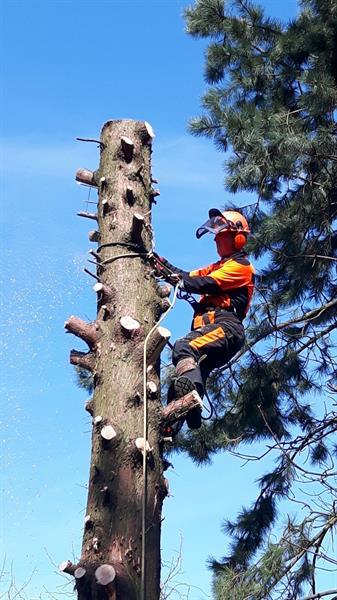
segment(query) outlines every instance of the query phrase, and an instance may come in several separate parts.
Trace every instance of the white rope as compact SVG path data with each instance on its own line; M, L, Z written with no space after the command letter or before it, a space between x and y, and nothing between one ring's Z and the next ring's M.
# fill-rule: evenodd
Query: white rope
M143 455L143 484L142 507L141 548L141 600L146 600L146 563L145 559L146 549L146 545L145 541L146 535L146 518L147 496L147 460L148 426L148 414L147 391L147 342L152 334L172 309L176 301L179 285L178 283L175 287L172 301L167 311L163 313L158 321L148 333L145 339L143 357L143 404L144 408L143 413L143 438L144 442Z

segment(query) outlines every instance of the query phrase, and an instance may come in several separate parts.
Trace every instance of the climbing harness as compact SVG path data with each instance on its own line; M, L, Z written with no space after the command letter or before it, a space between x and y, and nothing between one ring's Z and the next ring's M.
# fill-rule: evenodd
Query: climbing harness
M189 303L193 310L196 310L198 303L194 296L192 294L185 291L180 288L178 289L178 293L177 295L178 299L184 300L188 302Z

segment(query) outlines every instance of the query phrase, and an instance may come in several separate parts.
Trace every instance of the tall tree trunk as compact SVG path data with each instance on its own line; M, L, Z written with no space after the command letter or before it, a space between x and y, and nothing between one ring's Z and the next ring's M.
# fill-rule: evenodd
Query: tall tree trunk
M163 434L165 421L172 422L172 415L162 410L159 391L159 354L170 334L163 328L155 331L149 340L147 354L147 370L148 445L145 454L147 462L143 465L144 445L143 417L144 413L143 368L144 340L162 312L163 295L151 274L151 266L145 258L152 247L151 206L156 192L152 187L150 162L153 131L147 123L128 120L107 122L103 127L100 142L101 156L99 168L95 173L81 168L77 173L78 180L98 187L98 213L80 214L97 221L99 230L89 234L89 239L98 242L98 248L93 252L97 265L95 290L98 296L96 322L87 324L75 317L70 317L65 326L68 331L85 340L89 348L89 353L71 351L71 362L93 371L94 397L86 406L93 419L92 448L87 506L81 560L75 565L68 561L59 566L61 570L74 576L79 600L158 600L160 593L160 539L162 503L168 489L163 473ZM144 559L142 562L142 526L146 533ZM144 495L144 469L147 483Z

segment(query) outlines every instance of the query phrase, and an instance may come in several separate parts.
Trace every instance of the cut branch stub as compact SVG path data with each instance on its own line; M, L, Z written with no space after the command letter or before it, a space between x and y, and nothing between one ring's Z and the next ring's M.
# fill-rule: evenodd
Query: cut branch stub
M155 136L154 130L153 129L151 125L146 121L145 120L144 124L148 134L149 138L153 139Z
M152 381L148 381L147 384L147 390L150 397L154 397L157 395L158 389L156 383Z
M80 579L84 577L86 573L86 569L82 567L79 567L75 570L74 575L75 579Z
M120 322L121 328L125 336L129 338L133 338L134 337L139 333L140 329L140 323L130 316L124 316L120 318Z
M94 403L92 398L85 403L85 410L92 416L93 416L94 410Z
M102 428L100 433L102 438L106 441L111 441L115 439L117 435L116 430L112 427L113 426L108 424L103 427Z
M70 363L76 366L78 366L90 371L94 371L95 363L95 357L94 353L90 352L86 353L74 350L70 350Z
M96 552L97 552L99 548L100 543L98 538L96 537L94 537L92 541L92 547L95 553Z
M92 186L96 186L97 188L97 184L95 180L95 173L90 170L82 168L83 169L79 169L76 171L76 175L75 177L76 181Z
M103 199L101 203L102 207L102 213L104 217L109 211L109 203L107 199Z
M97 281L101 281L100 280L98 276L94 274L86 268L84 268L83 271L87 274L93 278Z
M85 519L84 520L84 524L85 528L89 529L90 528L93 526L93 521L90 515L86 515Z
M127 203L131 206L135 203L135 197L134 192L132 187L128 186L126 189L126 193L125 191Z
M65 573L72 575L74 575L76 568L76 566L68 560L67 561L63 561L59 566L59 571Z
M98 294L100 294L101 299L105 302L109 303L113 301L114 295L113 290L108 286L104 284L100 283L96 283L93 287L94 291Z
M158 291L158 295L162 298L166 298L170 296L171 290L171 286L167 283L163 285L158 285L157 290Z
M114 206L113 205L109 203L109 202L106 198L104 199L103 199L101 203L102 209L102 213L103 217L107 215L113 211L114 210Z
M98 584L103 585L107 585L111 583L115 580L116 574L115 570L112 565L106 564L102 565L96 569L95 574L96 580Z
M150 453L152 452L152 448L151 448L149 443L147 439L146 442L146 446L145 446L143 437L140 437L135 439L135 445L138 451L142 453L144 453L144 447L146 447L146 453Z
M151 189L150 194L151 197L154 198L158 196L160 196L160 190L158 189Z
M99 243L100 241L100 235L99 231L95 230L91 230L90 232L89 230L88 237L90 242L95 242Z
M203 408L202 401L198 393L194 390L186 395L174 401L170 402L167 406L162 409L162 415L161 422L164 427L172 424L186 417L190 410L197 407Z
M68 320L65 322L64 326L67 331L84 340L88 345L91 350L95 350L96 348L99 337L99 329L98 324L94 323L87 323L81 319L75 316L70 316Z
M126 162L130 163L133 157L134 149L134 145L133 141L129 138L125 136L121 136L121 145L122 149Z
M77 213L77 217L78 216L86 218L93 220L98 221L98 215L95 213L90 213L85 211L81 211Z
M98 263L101 261L101 257L99 253L92 249L91 249L87 252L91 255L96 259Z
M131 237L132 241L138 244L142 244L142 231L144 223L144 217L142 214L138 213L134 213L131 231Z
M100 489L100 493L102 500L103 505L108 505L110 500L110 494L109 487L105 485L104 487Z
M163 478L163 484L165 496L169 496L170 495L169 488L169 480L167 478Z
M101 307L102 311L102 317L103 321L107 320L111 315L111 311L106 305L102 305Z
M152 334L148 341L147 348L147 362L153 364L159 357L166 344L171 336L171 332L167 329L163 327L159 326Z
M163 298L160 303L160 311L163 313L167 311L171 306L171 302L170 302L169 298Z
M148 142L152 142L153 138L154 140L155 135L154 131L151 125L146 121L144 123L144 131L147 139L145 140Z

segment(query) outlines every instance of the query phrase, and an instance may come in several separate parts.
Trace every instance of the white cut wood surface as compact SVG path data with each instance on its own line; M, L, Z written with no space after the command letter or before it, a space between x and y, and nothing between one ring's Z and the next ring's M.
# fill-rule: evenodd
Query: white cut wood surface
M95 576L97 581L100 585L108 585L108 584L113 582L116 576L116 574L115 570L112 565L104 564L97 568L95 572Z
M125 316L120 318L120 323L122 328L127 331L132 332L138 330L140 327L140 323L130 316Z
M153 129L151 125L146 121L144 122L145 126L145 127L150 138L153 139L155 136L155 134Z
M81 579L86 573L86 569L82 567L78 567L75 571L74 573L74 577L77 579Z
M135 444L138 450L142 452L144 451L144 446L145 446L143 437L140 437L135 439ZM146 450L147 452L151 452L152 450L150 446L148 441L146 441Z
M117 434L114 428L110 425L107 425L103 427L101 431L101 437L106 440L109 441L116 437Z

